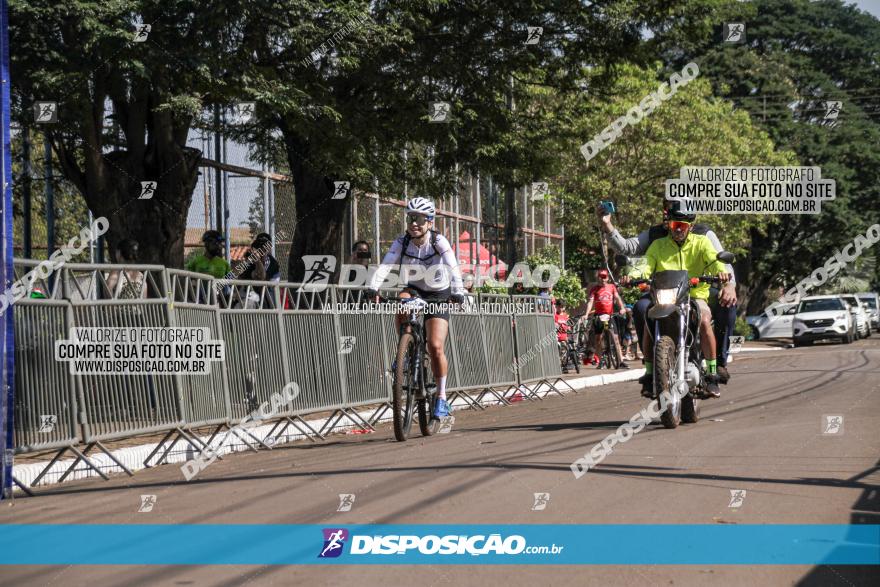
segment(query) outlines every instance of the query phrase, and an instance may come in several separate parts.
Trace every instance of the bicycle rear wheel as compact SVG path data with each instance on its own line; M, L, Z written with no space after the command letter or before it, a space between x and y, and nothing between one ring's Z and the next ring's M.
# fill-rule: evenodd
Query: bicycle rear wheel
M609 328L606 326L603 332L602 339L603 345L602 360L602 364L604 364L605 368L611 369L615 369L613 362L614 350L612 344L613 344L610 335Z
M414 391L417 384L415 373L416 366L414 359L417 353L417 345L416 340L412 333L407 332L400 335L396 363L396 370L394 378L392 401L393 423L395 438L399 441L407 441L412 424L415 407Z
M615 335L615 331L610 325L606 331L606 339L609 350L610 367L615 370L620 368L620 357L617 351L617 346L614 342Z

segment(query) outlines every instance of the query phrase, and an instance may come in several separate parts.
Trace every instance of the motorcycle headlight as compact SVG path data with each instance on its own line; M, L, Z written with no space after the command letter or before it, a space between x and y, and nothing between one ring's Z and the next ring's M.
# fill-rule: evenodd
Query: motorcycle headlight
M656 291L656 296L657 304L662 305L666 305L675 304L677 296L677 290L673 289L661 289Z

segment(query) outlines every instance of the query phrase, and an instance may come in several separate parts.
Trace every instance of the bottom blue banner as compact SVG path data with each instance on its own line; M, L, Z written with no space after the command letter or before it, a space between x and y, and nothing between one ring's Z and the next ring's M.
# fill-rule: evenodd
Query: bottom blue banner
M524 564L609 565L614 564L819 565L880 565L880 525L350 525L333 527L317 525L144 525L0 525L0 564L71 564L200 565L225 564L293 565L308 564Z

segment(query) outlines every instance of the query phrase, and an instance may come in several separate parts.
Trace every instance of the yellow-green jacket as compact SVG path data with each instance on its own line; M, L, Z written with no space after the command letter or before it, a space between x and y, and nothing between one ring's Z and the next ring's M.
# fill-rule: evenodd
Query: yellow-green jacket
M650 245L646 253L648 268L641 274L645 279L655 272L667 270L687 270L689 277L699 277L705 275L716 275L720 272L725 271L725 265L716 260L717 253L710 240L704 235L689 233L681 247L670 235L656 240ZM708 300L710 287L708 283L702 283L690 289L691 298Z

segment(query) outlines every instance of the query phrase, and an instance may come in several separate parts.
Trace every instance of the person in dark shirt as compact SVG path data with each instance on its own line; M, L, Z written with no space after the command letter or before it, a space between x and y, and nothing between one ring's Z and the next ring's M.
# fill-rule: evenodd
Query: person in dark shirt
M280 281L280 266L277 261L271 253L271 238L269 234L260 232L252 243L244 259L245 269L239 274L239 279L243 280L264 281Z

